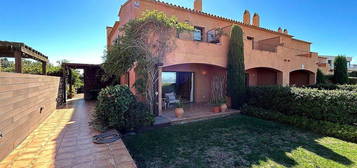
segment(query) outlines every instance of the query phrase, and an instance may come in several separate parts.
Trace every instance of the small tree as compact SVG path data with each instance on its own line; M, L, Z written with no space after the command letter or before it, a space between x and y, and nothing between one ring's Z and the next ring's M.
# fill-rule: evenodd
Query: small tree
M236 109L241 108L245 100L246 89L245 82L245 75L244 54L243 33L242 29L238 26L237 25L233 25L231 31L231 36L230 40L228 56L227 73L227 90L228 96L232 97L231 98L231 102L232 108Z
M341 56L337 56L334 61L334 82L337 84L344 84L348 83L348 77L347 62L346 58L347 57L339 55Z
M322 71L319 69L317 71L316 79L316 83L319 84L325 84L326 82L326 78Z
M122 35L118 39L116 44L107 51L104 60L103 68L108 75L113 75L120 76L134 68L136 73L136 78L135 87L139 93L140 93L146 98L146 102L149 104L150 110L153 114L156 100L157 84L159 75L158 74L158 68L164 61L165 56L175 48L175 33L185 31L192 31L193 27L185 23L178 22L176 17L167 17L165 13L154 10L155 11L147 11L139 18L130 21L120 30Z

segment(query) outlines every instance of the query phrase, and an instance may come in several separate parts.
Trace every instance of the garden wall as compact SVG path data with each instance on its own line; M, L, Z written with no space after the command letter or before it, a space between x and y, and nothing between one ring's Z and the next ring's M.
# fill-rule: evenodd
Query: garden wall
M6 156L30 134L43 121L56 109L56 100L58 92L59 82L60 78L47 76L0 72L0 162Z

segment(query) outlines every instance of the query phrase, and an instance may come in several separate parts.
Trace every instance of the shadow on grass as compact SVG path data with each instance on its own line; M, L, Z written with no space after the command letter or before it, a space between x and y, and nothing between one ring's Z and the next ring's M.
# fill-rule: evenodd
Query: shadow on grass
M320 144L318 140L325 137L297 129L284 125L245 116L241 115L237 115L232 117L176 126L144 132L137 135L124 138L126 145L139 167L143 168L148 167L248 167L269 165L290 167L299 165L303 167L307 165L314 167L339 167L350 166L354 164L350 159L333 151L333 150Z

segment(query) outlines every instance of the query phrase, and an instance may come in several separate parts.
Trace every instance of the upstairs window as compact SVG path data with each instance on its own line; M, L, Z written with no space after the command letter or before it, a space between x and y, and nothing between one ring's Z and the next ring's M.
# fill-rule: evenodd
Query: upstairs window
M247 40L250 40L252 44L252 49L255 49L254 44L254 37L248 36L247 35Z
M194 29L193 40L198 41L203 41L203 28L201 27L194 27Z
M328 63L331 67L332 65L332 60L328 60Z

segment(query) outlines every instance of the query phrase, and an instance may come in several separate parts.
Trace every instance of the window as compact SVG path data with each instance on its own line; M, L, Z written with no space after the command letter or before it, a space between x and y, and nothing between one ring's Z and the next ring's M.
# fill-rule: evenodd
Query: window
M194 35L193 39L196 41L203 41L203 28L201 27L194 27L194 32L193 37Z
M252 45L252 49L254 49L254 37L248 36L247 35L247 40L251 40L252 42L251 41Z
M212 31L208 31L207 34L207 42L216 44L221 42L220 41L220 40L218 36L217 37L217 33L216 30L210 30Z
M141 7L140 6L140 2L136 1L134 3L134 7L137 8Z
M332 60L328 60L328 63L331 67L332 65Z

